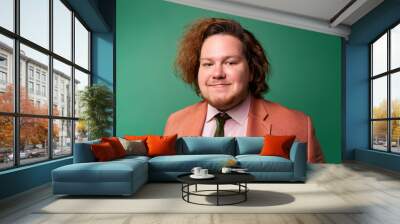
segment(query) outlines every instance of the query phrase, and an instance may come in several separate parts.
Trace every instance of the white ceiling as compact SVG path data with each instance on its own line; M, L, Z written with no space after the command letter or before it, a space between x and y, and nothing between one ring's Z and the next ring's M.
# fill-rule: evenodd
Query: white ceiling
M332 17L350 2L352 0L252 0L248 1L244 0L226 0L224 1L244 4L267 9L273 9L279 11L290 13L303 16L307 16L312 18L321 19L329 21Z
M380 4L384 0L167 0L167 1L196 7L240 16L259 20L271 22L289 26L341 36L347 38L351 31L351 25L357 21L363 16Z

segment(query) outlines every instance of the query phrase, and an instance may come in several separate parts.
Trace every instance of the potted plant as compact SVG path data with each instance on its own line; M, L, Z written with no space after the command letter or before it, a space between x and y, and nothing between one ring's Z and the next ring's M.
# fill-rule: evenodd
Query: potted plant
M83 122L80 122L81 126L84 124L87 128L88 139L91 140L107 136L111 136L110 135L109 131L112 126L113 104L113 94L107 86L100 84L96 84L86 87L80 94L80 101L79 106L83 109L82 116Z

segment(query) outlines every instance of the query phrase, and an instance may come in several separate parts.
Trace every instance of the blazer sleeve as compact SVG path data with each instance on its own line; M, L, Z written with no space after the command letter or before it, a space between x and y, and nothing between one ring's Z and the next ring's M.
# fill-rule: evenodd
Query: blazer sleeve
M176 124L174 124L172 115L170 115L167 120L166 124L164 128L164 134L165 136L170 135L176 134L176 133L174 126Z
M324 158L321 147L315 135L315 131L310 117L308 116L307 115L308 125L308 137L307 142L308 162L311 163L322 163L324 162Z

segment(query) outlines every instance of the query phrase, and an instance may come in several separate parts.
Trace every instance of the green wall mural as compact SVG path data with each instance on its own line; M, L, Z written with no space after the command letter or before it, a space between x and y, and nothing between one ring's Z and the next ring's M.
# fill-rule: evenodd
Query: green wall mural
M341 68L342 54L340 37L275 24L181 5L158 0L142 1L118 0L116 8L116 128L117 136L149 134L162 134L165 123L170 113L201 100L191 89L176 76L173 67L178 42L186 25L199 18L208 17L218 17L235 19L254 34L264 47L271 65L271 71L269 81L271 91L263 96L269 100L280 103L292 109L296 109L304 112L312 117L317 136L323 149L327 162L337 163L341 161Z

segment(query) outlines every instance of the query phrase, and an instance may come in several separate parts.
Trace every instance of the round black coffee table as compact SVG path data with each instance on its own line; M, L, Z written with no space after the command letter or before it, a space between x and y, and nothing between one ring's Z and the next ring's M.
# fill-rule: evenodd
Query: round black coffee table
M246 184L255 180L255 178L253 175L246 173L232 173L224 174L220 173L212 174L216 177L209 179L194 179L190 177L191 173L186 174L178 175L177 180L182 183L182 199L187 202L190 203L202 205L218 205L216 206L237 204L247 200L247 193L249 190ZM216 197L216 204L206 204L194 202L190 200L190 196ZM229 203L220 203L221 197L231 197L234 196L240 196L239 200ZM198 190L196 185L216 185L216 190ZM234 185L238 186L237 190L228 190L220 189L220 185ZM194 191L190 191L190 186L194 186L192 185L196 186ZM205 194L210 192L215 192L215 194Z

